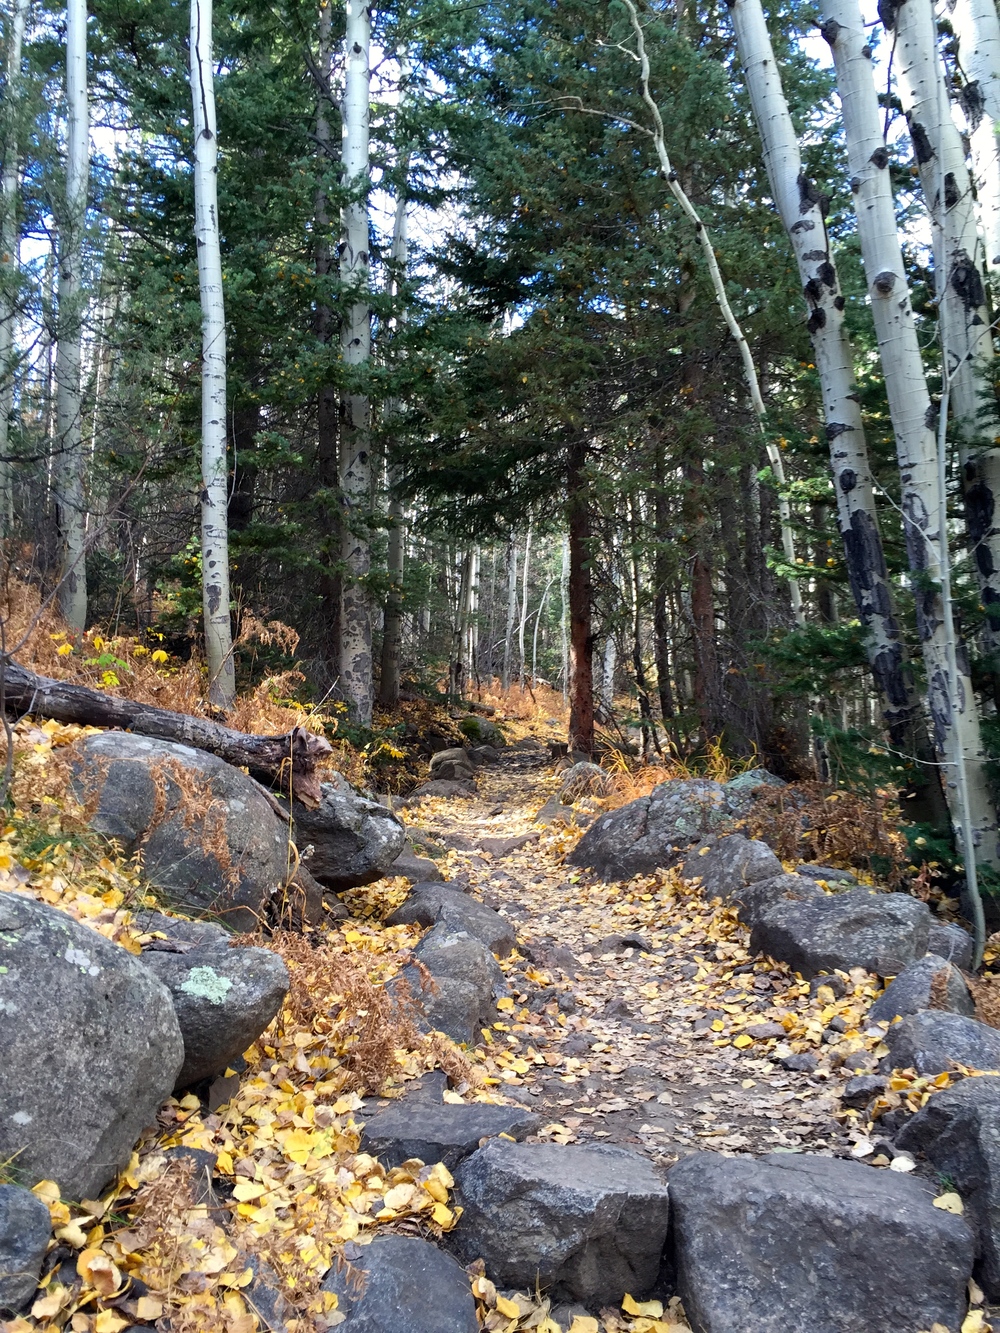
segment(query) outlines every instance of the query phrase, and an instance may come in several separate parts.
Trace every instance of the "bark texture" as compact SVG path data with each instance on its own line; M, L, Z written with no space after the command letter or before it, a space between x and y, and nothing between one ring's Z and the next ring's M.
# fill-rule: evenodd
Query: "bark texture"
M958 42L957 60L962 79L960 98L967 123L987 265L993 274L1000 274L1000 146L997 136L1000 131L1000 22L994 0L945 0L944 7Z
M22 71L22 46L30 0L15 0L8 33L3 123L4 133L2 174L0 178L0 262L4 271L4 286L0 302L0 537L12 536L14 514L13 493L13 465L10 456L10 429L17 359L14 353L14 329L16 314L15 292L19 269L18 191L20 167L20 149L19 142Z
M571 446L568 474L569 601L570 623L569 748L588 754L593 753L594 741L593 639L591 623L592 585L590 562L590 522L586 478L586 448L582 444Z

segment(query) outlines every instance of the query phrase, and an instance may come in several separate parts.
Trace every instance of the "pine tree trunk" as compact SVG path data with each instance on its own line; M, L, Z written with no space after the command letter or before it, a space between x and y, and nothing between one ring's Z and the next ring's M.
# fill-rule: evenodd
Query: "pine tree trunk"
M342 692L354 723L370 726L372 713L372 637L370 604L366 581L370 568L369 517L372 476L370 454L370 401L359 380L369 364L371 343L370 309L367 290L369 274L368 234L370 51L370 10L367 0L346 0L345 57L346 68L345 91L342 109L344 185L355 197L343 208L340 274L343 284L356 293L341 327L342 358L347 374L354 379L341 401L340 481L343 504L343 582L341 624L340 678Z
M994 0L946 0L945 7L958 43L958 63L965 80L960 95L968 127L971 156L975 175L980 221L985 242L985 258L991 274L1000 275L1000 144L997 137L1000 132L1000 22Z
M14 525L13 466L10 456L10 431L17 361L15 354L16 285L19 275L19 227L18 210L20 159L19 135L21 110L22 46L30 0L14 0L6 53L6 85L3 110L4 134L2 175L0 179L0 265L3 271L3 290L0 308L0 537L11 537Z
M193 104L195 227L202 319L202 453L201 538L204 631L211 703L221 708L229 708L235 699L235 675L231 629L228 539L226 337L217 189L218 156L212 59L212 0L192 0L190 35L191 84Z
M844 302L825 224L825 201L804 174L799 146L787 105L760 0L735 0L731 13L773 197L795 254L809 317L808 325L821 387L839 527L848 577L859 618L866 632L866 651L892 745L906 754L930 758L926 732L889 581L879 525L865 432L853 370L853 355L844 318ZM943 812L937 768L924 766L915 782L922 813Z
M823 34L832 47L838 77L861 247L897 449L908 558L913 578L918 627L928 679L928 703L937 754L943 763L946 797L958 838L965 823L970 823L976 862L994 866L998 860L996 815L989 788L975 700L964 655L955 644L949 609L942 597L942 584L947 575L941 556L943 507L939 484L937 442L899 241L879 109L864 26L856 0L827 0Z
M960 135L954 123L936 43L937 34L931 0L905 0L884 13L887 30L894 31L897 80L932 227L940 344L946 355L952 413L955 420L962 467L967 535L986 616L986 646L993 655L1000 651L1000 529L997 525L997 500L1000 496L1000 423L993 384L993 348L990 313L984 280L984 254L973 201L973 190Z
M591 623L592 587L590 564L590 517L586 473L586 445L579 443L571 446L567 479L567 512L570 566L569 573L570 640L570 712L568 734L569 749L591 755L594 747L593 642Z
M517 543L512 533L507 544L507 611L502 664L501 687L505 693L510 688L512 676L513 648L518 606L517 587Z
M58 337L55 372L56 392L55 490L57 527L60 539L59 604L63 617L75 632L85 629L87 610L86 552L87 513L84 495L84 455L82 442L81 347L84 303L82 262L89 170L89 122L87 96L86 37L87 14L85 0L67 0L66 41L67 148L64 211L59 223L58 270Z

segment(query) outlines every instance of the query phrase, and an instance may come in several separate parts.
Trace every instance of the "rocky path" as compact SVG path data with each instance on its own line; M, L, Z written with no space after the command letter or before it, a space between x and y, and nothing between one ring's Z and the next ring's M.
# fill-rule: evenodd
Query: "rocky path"
M848 1075L875 1069L874 1044L854 1027L874 993L875 979L859 971L853 995L813 994L783 967L774 968L746 954L746 931L724 910L708 907L698 893L666 873L612 886L562 864L577 835L562 822L541 828L533 821L559 785L545 752L521 748L503 755L499 764L482 771L476 797L422 802L406 814L412 837L444 865L449 879L511 920L520 945L516 955L504 964L514 1003L481 1051L482 1064L504 1094L542 1114L546 1136L562 1142L600 1141L632 1145L663 1166L699 1147L755 1155L782 1149L847 1156L861 1128L839 1099Z

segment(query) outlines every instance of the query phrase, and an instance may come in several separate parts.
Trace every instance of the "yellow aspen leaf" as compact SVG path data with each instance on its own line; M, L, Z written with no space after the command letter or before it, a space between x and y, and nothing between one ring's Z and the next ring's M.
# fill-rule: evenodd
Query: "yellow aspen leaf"
M663 1307L662 1302L655 1300L640 1302L636 1301L631 1295L626 1293L622 1301L621 1308L627 1313L634 1316L643 1316L654 1319L659 1319L663 1313Z
M265 1186L257 1182L240 1179L233 1190L233 1194L239 1203L249 1203L262 1197L267 1191Z
M989 1327L986 1323L982 1310L977 1309L969 1312L963 1321L961 1328L961 1333L986 1333Z
M752 1045L753 1040L749 1035L741 1034L734 1039L733 1046L740 1049L744 1049Z
M724 1022L720 1019L714 1019L711 1024L711 1030L715 1032L722 1032L724 1029Z
M518 1305L512 1301L498 1294L496 1301L496 1308L499 1313L507 1318L520 1319L520 1309Z
M510 997L503 997L497 1001L496 1006L497 1010L502 1011L508 1011L514 1009L514 1000Z
M77 1272L85 1284L93 1288L102 1296L108 1297L115 1293L121 1285L121 1275L117 1267L104 1251L94 1248L89 1248L82 1251L77 1260Z
M79 1222L75 1220L63 1226L56 1229L55 1234L58 1239L63 1241L75 1249L82 1249L86 1247L88 1239L87 1233L82 1228Z
M599 1333L599 1324L597 1319L590 1316L575 1316L572 1323L567 1333Z
M384 1196L384 1204L386 1208L396 1211L409 1207L417 1191L416 1186L409 1183L404 1183L390 1188Z
M58 1185L55 1181L49 1180L42 1180L32 1187L32 1192L50 1207L60 1202L60 1190Z
M443 1203L438 1202L433 1205L432 1217L436 1224L446 1229L450 1228L454 1224L455 1216L452 1210Z
M129 1326L129 1321L114 1310L103 1310L97 1314L94 1324L94 1333L119 1333Z
M447 1203L448 1197L448 1191L437 1179L428 1179L423 1186L424 1190L437 1202L442 1204Z
M959 1193L948 1191L933 1199L933 1206L944 1211L961 1216L964 1212L964 1205Z

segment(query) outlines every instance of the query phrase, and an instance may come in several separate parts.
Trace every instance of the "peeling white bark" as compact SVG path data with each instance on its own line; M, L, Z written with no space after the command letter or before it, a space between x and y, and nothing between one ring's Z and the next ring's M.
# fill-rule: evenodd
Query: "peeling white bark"
M15 296L19 267L18 201L20 166L19 125L22 73L22 47L30 0L15 0L10 22L6 59L6 86L4 104L5 127L2 174L0 178L0 259L4 272L3 292L0 301L0 537L12 536L14 515L13 490L13 466L8 452L17 357L14 353Z
M202 444L201 539L204 631L209 679L209 699L220 708L229 708L235 699L235 676L231 632L228 540L226 337L217 189L218 155L212 57L212 0L192 0L190 18L190 78L193 101L195 228L202 320Z
M980 221L986 244L986 261L991 272L1000 277L1000 143L997 136L1000 131L1000 21L994 0L945 0L943 8L950 19L958 44L957 59L964 80L961 97L969 133L970 149L976 183Z
M927 674L927 698L936 749L943 766L946 796L959 844L966 846L963 828L970 828L977 864L998 864L997 819L989 790L975 700L964 655L957 650L942 596L942 519L935 417L927 389L900 246L871 58L857 0L825 0L823 34L833 51L842 106L858 230L897 449L908 558L912 573L918 626Z

